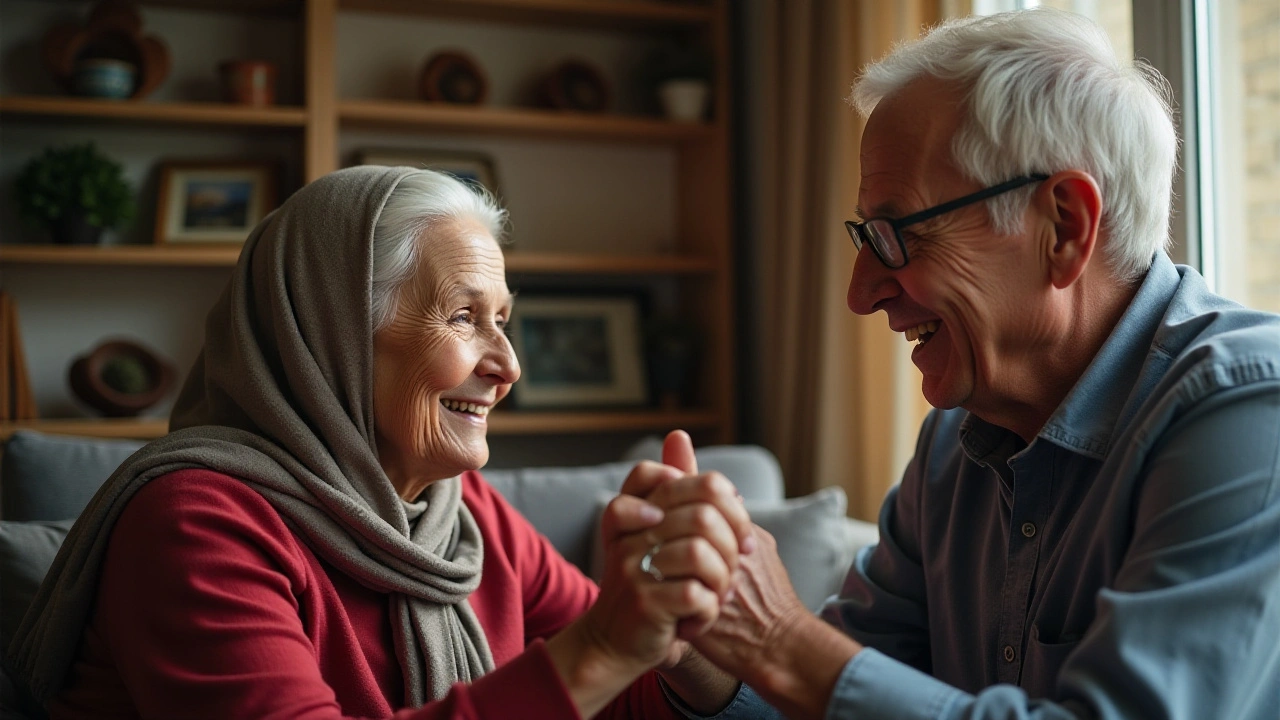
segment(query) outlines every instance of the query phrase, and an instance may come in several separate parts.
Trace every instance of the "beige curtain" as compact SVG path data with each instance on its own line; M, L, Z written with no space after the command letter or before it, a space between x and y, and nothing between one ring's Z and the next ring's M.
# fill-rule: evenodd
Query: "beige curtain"
M889 330L883 313L865 319L851 314L844 301L855 252L841 222L854 216L859 178L858 148L862 122L845 100L859 67L881 56L897 40L916 36L923 27L959 10L957 0L755 0L745 15L748 135L750 165L749 220L754 231L755 305L758 379L746 406L756 412L763 443L779 455L791 495L805 494L823 486L840 485L848 491L852 516L874 520L886 490L898 479L913 450L917 429L927 409L905 339Z

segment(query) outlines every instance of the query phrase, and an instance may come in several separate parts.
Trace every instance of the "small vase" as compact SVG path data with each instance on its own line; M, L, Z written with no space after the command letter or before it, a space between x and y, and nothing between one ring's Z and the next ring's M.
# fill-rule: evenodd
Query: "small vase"
M88 223L84 211L74 210L69 211L50 223L50 233L55 244L84 245L90 245L97 244L100 240L104 228Z
M225 99L229 103L263 107L274 105L276 98L276 88L277 68L273 63L253 60L226 61L220 65Z
M126 99L133 95L136 71L135 65L122 60L107 58L87 58L76 62L73 77L73 85L75 94L86 97L117 100Z
M681 80L670 80L661 84L658 91L666 116L672 120L682 122L697 122L703 120L709 95L709 85L706 81L693 79L683 79Z

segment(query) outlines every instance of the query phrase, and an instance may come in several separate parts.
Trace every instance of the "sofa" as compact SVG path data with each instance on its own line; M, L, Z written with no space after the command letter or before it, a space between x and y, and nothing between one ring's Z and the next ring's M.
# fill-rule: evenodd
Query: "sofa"
M135 441L74 438L20 430L8 440L0 457L0 651L4 650L74 519L113 470L142 444ZM879 539L875 525L845 517L846 497L842 488L828 487L805 497L784 499L782 473L775 457L763 447L747 445L701 447L696 452L700 469L720 471L736 484L754 521L776 536L780 555L802 601L813 610L837 590L856 552ZM636 444L616 462L590 466L483 470L485 478L574 564L598 579L600 563L599 519L604 507L617 491L637 460L660 458L662 440L650 437ZM0 707L10 708L12 690L7 678L0 676ZM1 712L0 717L21 717Z

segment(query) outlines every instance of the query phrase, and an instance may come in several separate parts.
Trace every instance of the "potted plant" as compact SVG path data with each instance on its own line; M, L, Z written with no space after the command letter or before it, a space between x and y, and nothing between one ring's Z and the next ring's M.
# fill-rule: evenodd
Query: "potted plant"
M130 187L124 178L122 166L97 150L92 143L58 148L46 148L42 154L24 166L15 180L14 189L19 211L24 218L48 228L55 243L92 244L98 242L103 229L116 227L133 216L134 202Z
M671 43L660 47L648 64L650 82L666 116L670 119L685 122L701 121L706 112L715 65L710 54L697 45Z

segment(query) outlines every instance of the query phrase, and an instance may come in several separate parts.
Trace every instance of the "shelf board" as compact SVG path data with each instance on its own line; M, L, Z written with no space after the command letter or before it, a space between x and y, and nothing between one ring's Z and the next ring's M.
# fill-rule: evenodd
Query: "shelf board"
M709 274L717 270L714 261L705 257L673 255L620 256L581 254L538 253L514 251L506 254L505 261L507 272L515 273L629 275L662 274Z
M668 27L709 25L714 20L714 9L709 5L663 2L652 0L496 0L339 0L340 9L347 10L415 14L513 24L547 24L616 30L639 30Z
M716 413L708 411L667 411L648 409L630 410L552 412L532 411L497 411L489 415L489 428L492 435L529 435L655 431L664 431L678 428L695 429L719 428L721 420Z
M120 100L108 100L52 96L0 96L0 115L22 115L36 117L53 117L143 121L164 124L223 125L249 127L303 127L306 122L306 110L300 107L273 107L261 108L210 102L159 102Z
M16 245L0 246L0 263L72 265L133 265L156 266L232 266L236 263L241 247L237 244L229 246L198 246L186 247L142 245L53 246L49 245Z
M225 13L230 12L263 15L299 15L305 8L306 0L140 0L143 5L186 10L209 11Z
M470 134L509 135L647 143L673 143L714 137L716 127L707 123L679 123L656 118L615 114L592 114L521 108L474 107L412 101L376 100L353 100L339 101L339 118L343 123L353 126L393 129L442 131Z
M112 418L108 419L80 418L82 419L58 419L6 422L0 423L0 439L6 439L19 430L31 430L49 434L121 439L140 439L145 440L160 437L167 433L168 419Z
M60 265L116 265L190 267L235 265L241 249L239 245L219 246L100 245L96 246L33 245L0 245L0 263ZM715 262L707 257L668 255L636 256L617 256L586 254L516 252L506 255L507 272L533 274L595 274L599 275L706 274L716 272Z
M489 416L490 434L495 435L522 435L662 431L679 428L694 430L716 428L722 423L716 413L705 411L666 411L641 409L632 411L621 410L594 412L585 411L565 412L498 411ZM151 439L165 435L168 427L167 419L96 419L86 418L38 420L0 423L0 439L6 439L18 430L31 430L51 434L123 439Z

